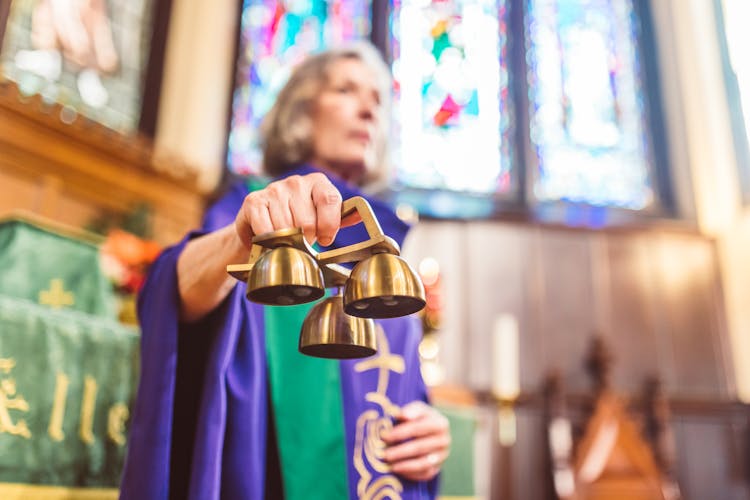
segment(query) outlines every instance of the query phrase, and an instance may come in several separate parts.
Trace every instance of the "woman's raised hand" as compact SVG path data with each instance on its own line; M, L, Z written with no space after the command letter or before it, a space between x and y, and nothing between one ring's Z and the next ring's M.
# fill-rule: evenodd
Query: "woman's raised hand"
M341 225L341 209L342 197L338 190L323 173L312 173L304 176L295 175L273 182L263 189L250 193L245 199L242 206L235 219L235 225L237 234L245 247L249 249L252 244L252 236L282 229L294 227L302 228L307 241L311 243L317 240L322 245L326 246L332 243Z

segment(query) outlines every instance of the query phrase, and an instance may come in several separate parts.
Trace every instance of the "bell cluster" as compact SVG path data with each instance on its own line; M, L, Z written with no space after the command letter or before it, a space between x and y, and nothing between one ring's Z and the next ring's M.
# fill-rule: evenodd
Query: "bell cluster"
M304 320L299 342L299 352L310 356L341 359L367 357L377 352L375 319L399 317L420 311L426 304L424 287L418 275L399 254L398 245L383 234L369 205L363 198L356 197L345 201L342 207L342 218L354 210L358 211L368 231L369 240L331 251L318 253L307 244L300 228L285 229L253 237L254 249L248 264L228 266L228 272L247 283L246 295L249 300L266 305L283 306L297 305L316 301L324 297L327 288L334 288L334 293L314 306ZM337 264L342 262L357 262L351 271Z

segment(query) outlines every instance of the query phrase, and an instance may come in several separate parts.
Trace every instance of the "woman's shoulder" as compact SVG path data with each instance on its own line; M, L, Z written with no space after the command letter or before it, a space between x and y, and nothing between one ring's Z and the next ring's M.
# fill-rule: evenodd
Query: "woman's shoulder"
M209 231L215 230L230 224L234 219L249 191L247 180L239 178L235 180L218 194L205 212L203 222L203 229Z

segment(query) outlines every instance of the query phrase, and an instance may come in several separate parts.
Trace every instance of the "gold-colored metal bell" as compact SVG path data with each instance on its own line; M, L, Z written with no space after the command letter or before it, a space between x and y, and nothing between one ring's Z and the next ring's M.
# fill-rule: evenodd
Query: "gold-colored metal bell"
M288 246L280 246L262 254L252 268L247 279L247 290L246 295L249 300L268 305L295 305L315 301L322 297L325 292L324 279L320 268L313 257L309 254L299 249Z
M345 313L354 316L372 318L390 318L404 316L421 310L426 304L424 286L414 270L401 258L396 255L385 253L379 253L359 262L353 269L346 282L343 301Z
M303 323L299 340L299 351L307 355L324 358L343 359L360 358L370 356L376 353L376 339L375 324L373 319L350 316L345 313L343 307L343 299L339 293L316 304L308 314Z

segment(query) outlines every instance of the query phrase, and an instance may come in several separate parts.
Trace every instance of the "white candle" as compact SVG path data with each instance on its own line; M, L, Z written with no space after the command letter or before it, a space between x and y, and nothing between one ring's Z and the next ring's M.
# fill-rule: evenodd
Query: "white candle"
M513 400L517 398L520 392L518 323L516 317L510 314L501 314L495 318L493 329L493 369L492 392L498 398L504 400Z

